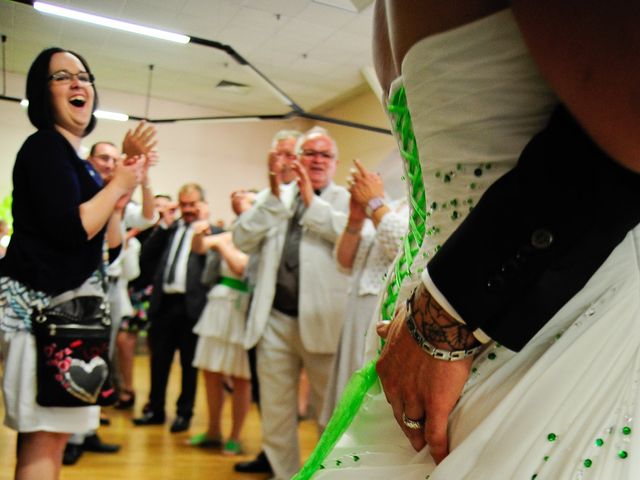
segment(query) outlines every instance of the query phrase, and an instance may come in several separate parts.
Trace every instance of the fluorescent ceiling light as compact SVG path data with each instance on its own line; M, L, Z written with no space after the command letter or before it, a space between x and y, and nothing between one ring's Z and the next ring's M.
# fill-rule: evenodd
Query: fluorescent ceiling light
M92 114L97 118L111 120L119 121L123 122L129 120L129 116L126 114L101 110L97 110ZM27 108L30 102L26 99L22 99L20 102L20 105L25 108Z
M129 116L126 114L101 110L96 110L93 115L97 118L111 120L124 122L129 120Z
M244 117L218 117L220 118L210 117L194 118L180 119L180 122L199 123L224 124L234 123L257 122L261 121L261 118L254 116L248 116Z
M43 2L35 1L33 5L35 9L41 12L98 25L120 30L175 42L185 44L190 41L190 37L183 35L143 26L91 14L48 4Z

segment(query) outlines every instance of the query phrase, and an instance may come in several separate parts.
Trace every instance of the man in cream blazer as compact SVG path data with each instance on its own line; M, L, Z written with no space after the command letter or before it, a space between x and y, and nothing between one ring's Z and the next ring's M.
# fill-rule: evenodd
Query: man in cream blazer
M235 246L248 253L260 252L256 285L247 323L245 346L250 348L257 344L257 359L263 429L263 445L276 479L289 479L299 468L299 450L297 434L297 389L301 368L305 367L311 387L312 403L316 412L321 411L324 393L342 326L347 295L347 276L338 272L333 255L334 245L346 223L349 200L348 191L332 182L337 162L337 151L335 143L325 130L314 128L300 137L295 148L299 158L290 165L299 177L297 181L287 185L280 184L280 173L271 161L270 188L260 193L254 206L240 216L233 232Z

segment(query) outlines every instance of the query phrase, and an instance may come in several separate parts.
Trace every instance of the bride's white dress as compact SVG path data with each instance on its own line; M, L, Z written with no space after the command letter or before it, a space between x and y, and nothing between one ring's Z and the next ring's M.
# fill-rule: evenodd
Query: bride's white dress
M436 468L426 449L416 454L397 424L378 383L370 389L353 423L324 461L314 478L463 480L560 479L640 480L640 436L635 432L640 374L640 229L632 230L577 295L569 301L518 354L493 343L474 361L472 372L461 399L450 418L450 455ZM415 273L400 290L399 301L404 300L419 280L424 265L492 182L513 166L527 141L544 126L555 100L528 55L509 9L453 30L426 39L413 46L403 62L402 77L394 85L395 90L404 87L413 122L427 198L428 212L424 242L411 270Z

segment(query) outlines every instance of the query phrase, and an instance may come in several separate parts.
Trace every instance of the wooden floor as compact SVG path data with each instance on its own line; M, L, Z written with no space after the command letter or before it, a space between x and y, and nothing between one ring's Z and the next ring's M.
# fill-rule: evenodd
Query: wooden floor
M100 427L99 433L103 441L122 445L121 451L115 454L85 453L75 466L63 466L61 480L99 480L128 479L145 480L238 479L262 480L270 476L257 474L238 474L233 471L233 464L238 461L252 459L261 448L260 420L254 404L244 427L243 437L244 455L236 457L226 457L216 452L187 446L183 443L192 434L205 431L207 418L203 384L200 378L195 413L189 433L171 434L168 429L172 416L164 426L134 427L131 422L133 412L122 412L109 408L105 410L111 420L111 425ZM15 450L16 432L0 425L0 480L12 480L15 461ZM137 416L148 394L148 356L138 356L135 365L135 376L138 398L135 414ZM317 439L315 424L310 421L303 421L299 427L303 459L309 455ZM171 412L178 394L180 373L178 364L174 363L167 396L167 413ZM226 434L230 428L230 400L225 403L224 426ZM4 418L3 405L0 401L0 417Z

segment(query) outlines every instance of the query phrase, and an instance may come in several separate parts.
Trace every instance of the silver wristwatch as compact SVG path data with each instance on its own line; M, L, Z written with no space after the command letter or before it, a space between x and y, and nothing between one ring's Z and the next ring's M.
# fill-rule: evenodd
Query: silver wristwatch
M382 197L374 197L369 200L366 207L365 208L365 213L368 217L372 217L374 212L380 208L385 205L384 200Z

